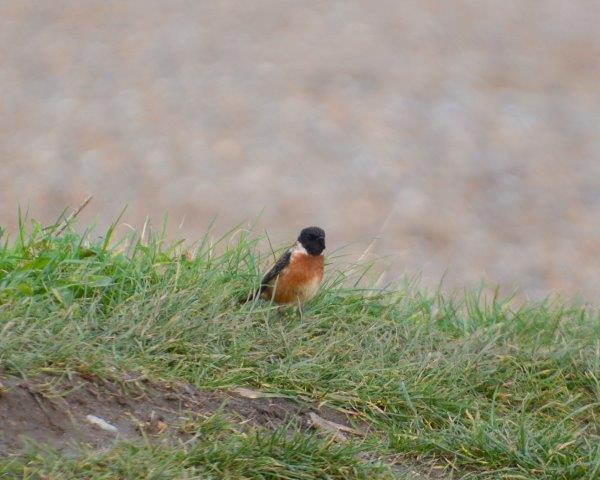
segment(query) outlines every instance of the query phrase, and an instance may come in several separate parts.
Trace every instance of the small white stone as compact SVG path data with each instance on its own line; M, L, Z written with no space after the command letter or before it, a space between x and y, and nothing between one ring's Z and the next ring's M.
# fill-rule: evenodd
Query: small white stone
M90 423L97 426L106 431L115 432L119 431L117 427L107 422L103 419L94 415L90 414L86 416L86 420Z

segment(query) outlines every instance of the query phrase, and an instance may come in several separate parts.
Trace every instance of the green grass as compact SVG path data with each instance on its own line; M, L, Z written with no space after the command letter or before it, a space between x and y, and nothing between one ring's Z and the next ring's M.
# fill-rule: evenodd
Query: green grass
M239 228L213 244L206 235L189 254L182 243L168 245L160 235L142 242L136 234L117 242L112 238L113 228L98 242L69 230L55 238L55 226L46 229L34 222L0 247L0 368L5 374L32 377L39 373L87 372L112 377L134 371L155 379L178 379L210 390L246 386L285 394L357 412L373 427L373 435L343 445L299 431L291 439L279 431L242 432L219 422L194 446L126 443L109 452L82 452L80 457L65 459L47 449L34 450L25 458L0 461L0 477L64 478L395 478L391 462L438 466L450 477L532 479L600 479L600 318L596 311L552 301L513 307L509 299L486 298L475 291L457 299L408 287L382 292L349 286L352 273L329 265L329 277L319 296L301 312L293 308L283 314L267 303L238 304L237 299L256 284L263 262L257 254L268 245ZM365 453L386 460L382 464L365 461Z
M32 449L27 458L5 463L4 468L0 463L0 475L30 478L74 479L90 478L112 480L116 478L139 479L209 479L213 478L242 479L258 478L273 479L298 479L309 480L314 478L353 479L392 478L384 466L364 463L357 459L362 448L351 445L331 445L313 436L297 434L290 439L284 430L271 431L261 430L249 435L244 435L227 424L211 420L195 426L202 434L194 444L174 446L154 444L148 442L124 443L105 453L82 450L79 456L66 458L49 449Z

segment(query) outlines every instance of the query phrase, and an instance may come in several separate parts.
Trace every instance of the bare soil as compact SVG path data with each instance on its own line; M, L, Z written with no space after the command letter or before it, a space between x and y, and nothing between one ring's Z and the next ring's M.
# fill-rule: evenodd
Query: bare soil
M302 429L312 428L310 413L315 413L324 419L351 428L350 418L340 412L284 398L250 398L246 395L222 391L204 391L188 384L130 380L118 381L76 375L69 380L46 376L31 380L21 380L14 378L0 378L0 383L5 387L0 394L0 455L20 453L27 445L27 438L41 444L51 444L54 449L65 453L74 452L80 443L99 448L107 448L117 439L133 440L145 437L159 440L186 439L191 435L182 427L190 417L209 415L219 410L230 417L250 425L277 428L295 419ZM87 415L99 417L117 428L117 432L106 431L86 420Z

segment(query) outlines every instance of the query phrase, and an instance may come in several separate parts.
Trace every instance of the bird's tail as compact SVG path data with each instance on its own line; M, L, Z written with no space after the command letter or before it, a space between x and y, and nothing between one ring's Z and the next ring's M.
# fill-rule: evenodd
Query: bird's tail
M255 300L259 298L262 292L264 287L261 286L260 288L254 290L249 293L238 298L238 303L240 304L244 304L255 301Z

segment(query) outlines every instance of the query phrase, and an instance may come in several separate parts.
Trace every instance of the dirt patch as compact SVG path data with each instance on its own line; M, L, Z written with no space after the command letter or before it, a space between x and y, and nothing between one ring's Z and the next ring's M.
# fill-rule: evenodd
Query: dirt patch
M66 380L48 376L26 381L13 378L0 378L4 388L0 393L0 456L24 450L24 439L29 438L38 443L49 444L60 452L71 452L81 443L101 448L107 447L116 440L149 437L159 440L184 439L190 434L181 427L191 415L209 415L218 410L246 424L276 428L294 420L304 430L312 427L311 413L336 424L351 427L348 417L340 412L285 398L250 398L242 392L204 391L188 384L174 383L159 383L133 379L114 381L78 375Z

